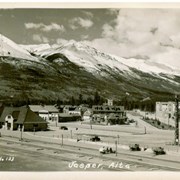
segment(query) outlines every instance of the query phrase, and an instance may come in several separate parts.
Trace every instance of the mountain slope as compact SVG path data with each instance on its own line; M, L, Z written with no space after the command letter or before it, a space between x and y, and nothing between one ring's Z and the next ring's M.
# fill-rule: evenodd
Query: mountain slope
M19 58L31 60L36 60L38 59L34 57L28 52L12 41L4 36L0 34L0 56L7 56Z
M125 97L126 92L129 92L131 99L142 99L146 97L165 97L173 94L179 91L180 81L179 71L166 65L156 63L143 60L138 60L134 58L126 59L103 53L89 46L87 46L80 42L71 41L64 45L54 48L48 45L39 45L21 46L17 45L13 42L6 40L6 45L3 41L3 51L1 51L0 64L0 79L1 85L0 94L0 98L6 100L13 96L14 101L28 99L32 100L36 99L43 100L47 100L70 99L72 96L77 97L81 93L85 99L93 95L96 90L105 98L115 98L119 100ZM7 52L10 51L10 55L3 52Z

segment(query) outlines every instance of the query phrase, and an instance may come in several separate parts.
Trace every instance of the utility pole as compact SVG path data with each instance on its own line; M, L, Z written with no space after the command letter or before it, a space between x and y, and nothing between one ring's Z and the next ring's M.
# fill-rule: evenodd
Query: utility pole
M115 142L116 151L115 149L116 153L115 151L116 155L117 157L117 141L115 141Z
M34 136L35 134L35 125L34 127Z
M90 120L90 129L92 129L92 120Z
M119 145L119 140L120 136L118 134L117 136L117 142Z
M70 131L71 133L71 140L72 138L72 130Z
M20 125L20 141L22 141L22 133L23 125Z
M146 126L144 126L144 134L146 134Z
M63 133L62 136L62 144L61 144L63 147Z
M175 95L175 102L176 112L175 127L175 140L174 144L177 145L179 145L179 98L178 100L179 96L177 95Z

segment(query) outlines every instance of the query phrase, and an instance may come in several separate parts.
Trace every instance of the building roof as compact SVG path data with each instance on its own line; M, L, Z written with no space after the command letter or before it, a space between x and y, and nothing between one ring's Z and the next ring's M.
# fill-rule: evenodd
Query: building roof
M84 112L83 116L88 116L92 115L92 109L88 109Z
M59 111L55 106L51 105L29 105L29 108L34 112L44 111L48 111L50 113L58 113Z
M0 118L0 122L5 122L5 120L6 116L11 115L13 115L11 116L18 121L14 122L18 124L35 123L47 123L46 121L29 109L30 108L24 107L5 107Z
M13 114L14 116L13 111L19 111L19 108L18 107L14 108L16 107L4 107L4 108L1 115L0 120L0 122L4 122L7 115L12 115L13 117ZM16 118L15 116L14 118Z
M92 105L92 111L95 112L93 111L100 112L120 112L124 111L124 106L113 106L101 105L103 106L98 105L94 105L93 107Z
M75 114L71 114L63 113L59 113L59 117L73 117L77 116L76 117L81 115Z

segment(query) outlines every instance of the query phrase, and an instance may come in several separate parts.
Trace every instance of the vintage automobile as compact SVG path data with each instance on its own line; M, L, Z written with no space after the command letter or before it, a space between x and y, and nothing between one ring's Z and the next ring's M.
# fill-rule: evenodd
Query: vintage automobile
M140 149L139 144L132 144L134 145L130 145L129 147L131 151L141 151L141 147Z
M95 136L91 138L90 137L90 141L96 142L97 141L101 141L101 140L97 135Z
M114 150L110 147L111 148L105 147L104 146L100 148L99 151L101 154L107 154L112 153L116 153L116 151Z
M160 147L155 147L157 148L153 148L153 153L156 155L161 155L166 154L166 151L165 153L164 148Z
M65 126L60 126L60 129L63 130L67 130L69 129Z

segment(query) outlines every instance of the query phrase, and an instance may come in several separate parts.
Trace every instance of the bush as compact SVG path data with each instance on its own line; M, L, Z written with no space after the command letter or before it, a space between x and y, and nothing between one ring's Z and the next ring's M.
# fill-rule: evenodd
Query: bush
M159 127L161 124L161 123L158 119L157 124Z

